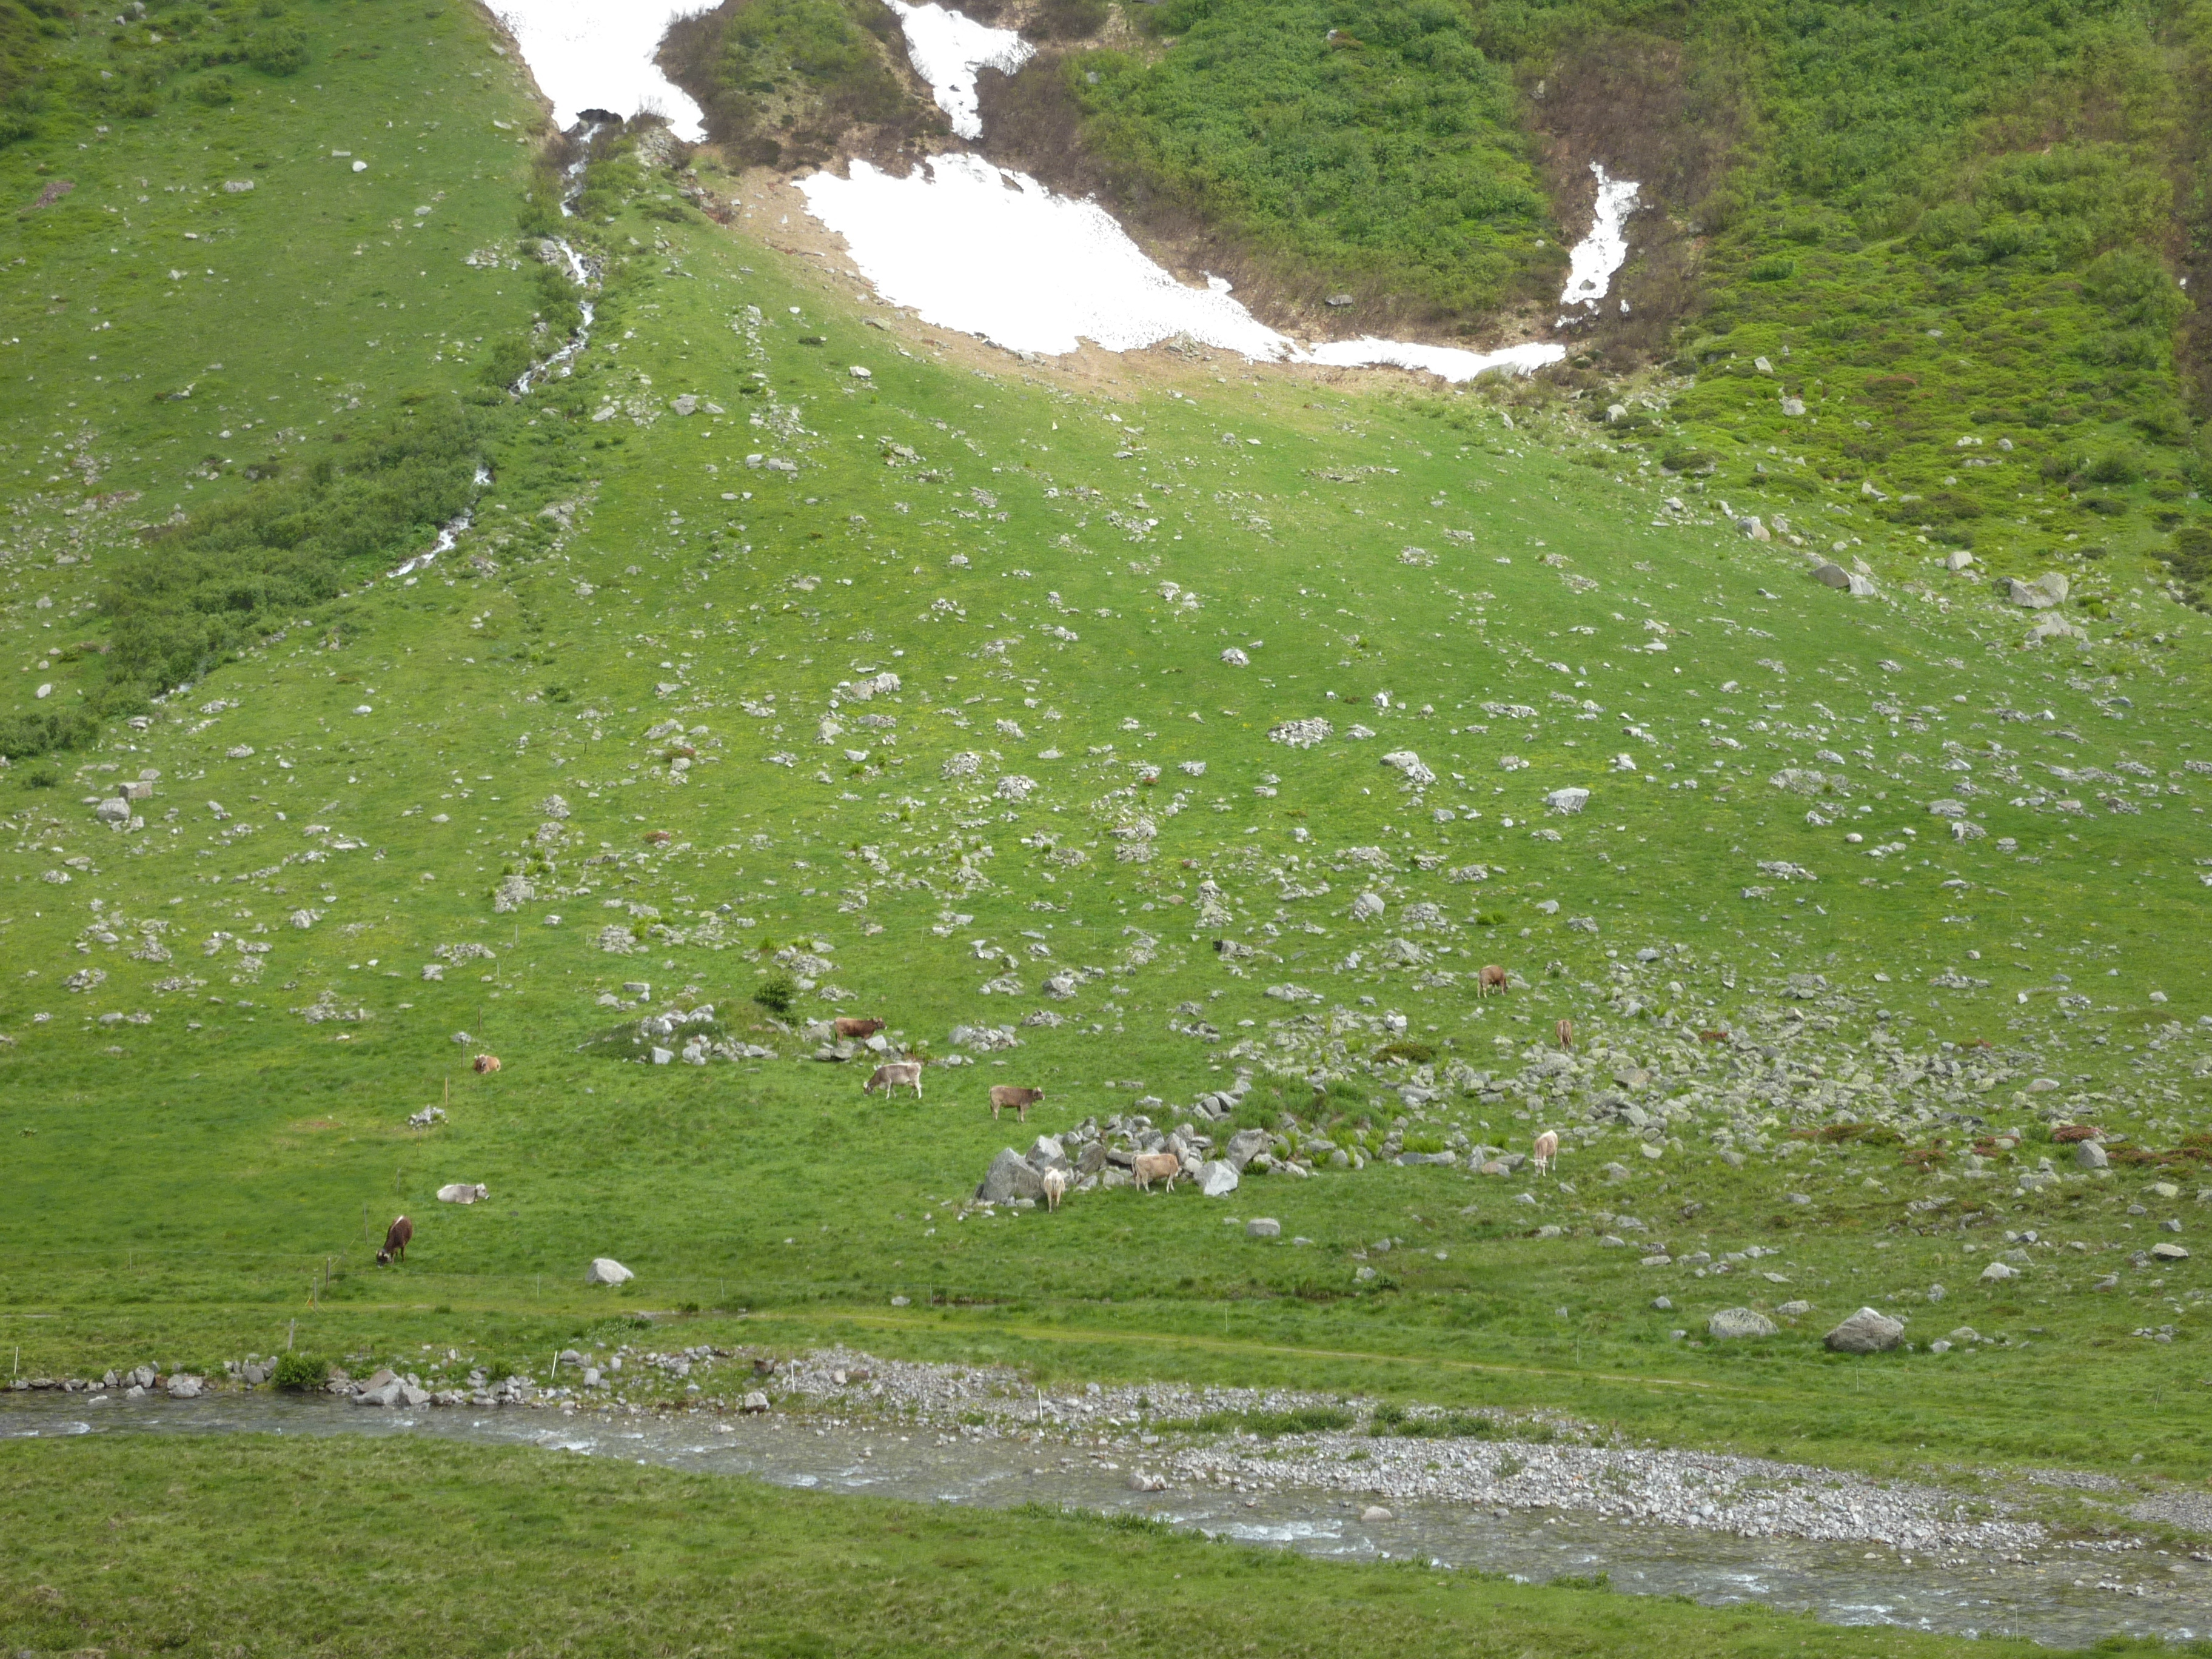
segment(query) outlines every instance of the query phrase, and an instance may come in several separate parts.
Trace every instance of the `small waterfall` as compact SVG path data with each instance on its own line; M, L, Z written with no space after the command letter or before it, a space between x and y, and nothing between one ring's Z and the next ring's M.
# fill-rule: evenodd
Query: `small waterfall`
M587 343L597 312L589 293L598 272L567 238L559 236L544 239L557 251L573 281L586 292L579 298L581 321L569 339L549 358L526 369L508 389L516 398L525 397L543 379L565 377L572 373L572 360ZM441 528L431 547L412 556L388 574L392 579L410 579L434 562L439 555L452 549L473 522L473 502ZM564 171L566 182L559 205L562 218L574 217L572 204L580 197L591 143L607 123L590 118L580 123L579 139L585 152ZM473 480L479 491L492 480L489 468L479 463Z

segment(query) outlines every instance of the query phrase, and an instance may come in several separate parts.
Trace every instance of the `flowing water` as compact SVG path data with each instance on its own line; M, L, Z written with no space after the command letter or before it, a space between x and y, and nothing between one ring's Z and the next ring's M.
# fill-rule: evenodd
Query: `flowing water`
M517 398L526 396L540 380L568 375L573 358L586 346L597 310L590 294L598 273L566 237L546 238L580 292L578 297L581 321L568 339L549 358L526 369L508 390ZM441 528L431 547L409 558L388 574L391 578L413 582L416 573L430 566L440 555L452 549L473 522L474 501ZM565 172L566 181L559 207L563 219L573 217L573 204L580 193L591 143L605 124L586 118L572 135L583 151ZM492 481L489 468L479 463L473 481L479 491Z
M1617 1591L1686 1595L1711 1606L1755 1603L1844 1625L1888 1625L1955 1635L2008 1634L2073 1648L2119 1634L2188 1640L2212 1634L2212 1565L2174 1553L2041 1549L2013 1564L1914 1561L1848 1547L1437 1504L1401 1504L1389 1521L1362 1521L1362 1500L1322 1493L1141 1492L1080 1448L1050 1440L947 1434L926 1426L823 1425L787 1418L727 1419L701 1413L635 1418L515 1408L387 1411L253 1393L183 1402L54 1395L0 1406L0 1439L119 1433L413 1436L480 1444L529 1446L705 1474L749 1476L787 1487L913 1501L1007 1507L1032 1501L1102 1513L1144 1515L1208 1534L1350 1562L1404 1559L1511 1575L1524 1581L1606 1574Z

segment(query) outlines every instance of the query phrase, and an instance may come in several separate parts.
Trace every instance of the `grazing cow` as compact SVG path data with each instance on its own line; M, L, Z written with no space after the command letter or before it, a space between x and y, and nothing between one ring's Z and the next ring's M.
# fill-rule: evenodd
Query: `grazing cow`
M872 1091L881 1087L889 1098L898 1086L911 1086L919 1100L922 1094L922 1062L916 1060L891 1061L878 1066L864 1085L864 1091Z
M1557 1155L1559 1145L1559 1138L1556 1133L1547 1130L1534 1138L1532 1151L1535 1174L1540 1177L1549 1171Z
M1018 1121L1025 1122L1028 1106L1042 1102L1044 1092L1042 1089L1009 1085L994 1085L989 1091L993 1119L997 1120L1003 1108L1017 1109Z
M1727 1033L1720 1029L1701 1030L1698 1034L1699 1042L1709 1044L1718 1043L1726 1040Z
M864 1039L882 1031L886 1024L883 1019L839 1017L833 1021L834 1036L839 1039Z
M1487 964L1480 969L1477 983L1478 996L1485 998L1505 990L1509 983L1506 970L1496 964Z
M479 1074L495 1073L501 1070L501 1061L495 1055L487 1054L476 1056L472 1063L473 1070Z
M1060 1201L1068 1188L1070 1179L1069 1173L1064 1170L1054 1168L1045 1170L1042 1175L1041 1181L1048 1211L1056 1211Z
M1556 1034L1558 1047L1564 1051L1571 1051L1574 1046L1574 1029L1571 1019L1562 1018L1558 1022Z
M407 1246L411 1240L413 1231L412 1224L407 1217L400 1215L390 1224L383 1247L377 1254L376 1261L379 1265L388 1265L396 1260L404 1261Z
M1153 1180L1164 1180L1167 1192L1173 1192L1175 1181L1182 1173L1180 1159L1171 1152L1138 1153L1133 1160L1132 1173L1135 1184L1140 1191L1148 1190Z

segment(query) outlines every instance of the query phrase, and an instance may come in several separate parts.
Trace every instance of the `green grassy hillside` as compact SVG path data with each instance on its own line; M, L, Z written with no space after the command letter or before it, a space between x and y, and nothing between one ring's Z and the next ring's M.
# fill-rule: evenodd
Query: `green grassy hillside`
M301 14L307 64L219 106L173 99L130 125L54 107L0 161L15 200L76 182L8 233L7 718L54 747L5 769L0 1304L27 1376L275 1347L369 1354L459 1334L515 1362L638 1308L799 1342L841 1331L895 1352L1001 1355L1051 1370L1287 1380L1468 1403L1547 1404L1645 1433L1887 1468L1960 1455L2202 1478L2203 1261L2148 1254L2203 1215L2212 996L2203 963L2206 631L2136 557L2081 562L2064 606L2031 611L1892 526L1871 496L1760 501L1800 468L1686 479L1553 386L1440 394L1176 358L1094 390L1013 365L979 371L806 261L715 222L738 182L650 129L598 140L574 237L598 266L591 343L524 398L496 392L501 340L548 352L580 314L530 251L553 223L514 73L478 21L366 1ZM961 1207L1000 1146L1139 1109L1165 1127L1243 1073L1238 1115L1313 1173L1251 1176L1231 1199L1083 1192L1056 1216ZM817 1061L811 1021L878 1013L931 1065L923 1100L863 1095L864 1063ZM1869 1300L1912 1314L1915 1351L1851 1363L1820 1348L1827 1324ZM638 1020L706 1007L727 1059L650 1065ZM1567 1143L1560 1182L1472 1170L1549 1126ZM1704 1344L1711 1311L1803 1302L1767 1343ZM427 568L388 574L462 501L474 520ZM1029 1127L988 1118L990 1082L1046 1088ZM1856 599L1808 578L1807 548L1866 568ZM386 1219L417 1224L404 1268L368 1265ZM2083 1122L2106 1131L2102 1173L2052 1133ZM581 1285L603 1253L639 1272L619 1294ZM1283 1240L1249 1240L1224 1216L1279 1218ZM2005 1340L1929 1352L1955 1322ZM1489 962L1516 976L1501 1000L1473 994ZM1730 520L1756 507L1781 538L1749 541ZM492 1189L467 1210L433 1196L461 1180ZM1702 373L1682 404L1739 386ZM118 828L98 806L141 783Z
M1193 3L1137 9L1148 49L1078 52L1054 63L1085 161L1042 139L1035 163L1085 188L1104 188L1164 228L1177 212L1203 219L1265 292L1304 301L1306 325L1517 333L1550 320L1562 246L1589 224L1591 162L1644 185L1616 302L1585 326L1570 378L1588 410L1655 459L1787 514L1876 504L1887 533L1910 545L1966 548L2001 572L2113 557L2169 562L2192 587L2205 570L2205 332L2184 283L2204 281L2206 14L2201 6L2063 4L2030 9L1968 0L1920 7L1534 3L1220 7ZM1318 298L1341 288L1360 304L1333 314Z

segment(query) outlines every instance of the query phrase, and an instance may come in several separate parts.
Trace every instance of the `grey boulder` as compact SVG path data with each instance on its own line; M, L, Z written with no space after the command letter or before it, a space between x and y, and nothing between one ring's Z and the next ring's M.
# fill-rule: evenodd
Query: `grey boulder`
M2106 1169L2109 1165L2108 1156L2101 1145L2093 1140L2083 1140L2076 1144L2075 1160L2078 1168L2092 1170Z
M1274 1218L1258 1218L1247 1221L1245 1230L1248 1237L1257 1238L1270 1238L1280 1237L1280 1223Z
M1905 1328L1903 1322L1869 1307L1863 1307L1826 1334L1824 1344L1829 1350L1843 1353L1864 1354L1891 1351L1903 1340Z
M1042 1199L1044 1191L1040 1171L1010 1146L1003 1149L995 1158L975 1194L976 1200L1002 1205L1018 1198Z
M1224 1160L1241 1172L1255 1157L1267 1150L1269 1144L1269 1138L1266 1131L1255 1128L1247 1128L1238 1132L1229 1139L1224 1152Z
M1238 1188L1240 1178L1237 1170L1224 1160L1210 1160L1200 1163L1192 1173L1203 1196L1212 1198L1225 1197Z
M1708 1321L1708 1336L1717 1340L1766 1337L1777 1334L1779 1329L1771 1320L1751 1309L1739 1307L1716 1311Z
M204 1384L199 1378L188 1375L172 1375L166 1384L166 1393L173 1399L186 1400L198 1397L204 1391Z

